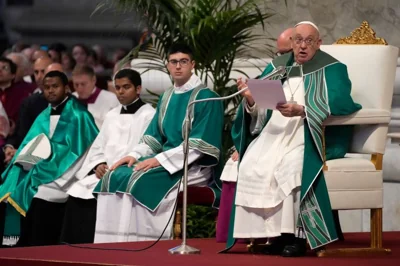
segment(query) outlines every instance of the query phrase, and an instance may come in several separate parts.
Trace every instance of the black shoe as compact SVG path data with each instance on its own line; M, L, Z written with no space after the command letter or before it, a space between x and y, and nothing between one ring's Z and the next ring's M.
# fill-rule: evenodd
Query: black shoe
M283 251L285 247L294 243L294 239L295 239L293 234L283 234L280 236L275 238L271 244L269 245L263 246L262 253L268 255L280 255Z
M296 238L293 244L285 246L281 254L282 257L298 257L305 256L307 251L307 246L306 239L304 239Z

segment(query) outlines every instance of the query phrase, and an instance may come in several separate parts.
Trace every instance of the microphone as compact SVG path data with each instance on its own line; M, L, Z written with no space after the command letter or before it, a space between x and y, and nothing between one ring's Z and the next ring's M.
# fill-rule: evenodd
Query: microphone
M286 67L282 66L279 66L271 72L265 76L259 79L262 80L269 79L277 76L286 74Z

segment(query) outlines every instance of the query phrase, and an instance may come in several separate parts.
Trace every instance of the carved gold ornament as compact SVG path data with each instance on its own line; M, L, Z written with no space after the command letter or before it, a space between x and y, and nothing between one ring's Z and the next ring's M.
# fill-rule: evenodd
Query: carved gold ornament
M335 44L371 44L384 45L388 45L388 44L385 39L381 38L377 38L376 35L375 31L372 29L367 21L363 21L360 27L354 30L349 37L340 38L340 39L335 42Z

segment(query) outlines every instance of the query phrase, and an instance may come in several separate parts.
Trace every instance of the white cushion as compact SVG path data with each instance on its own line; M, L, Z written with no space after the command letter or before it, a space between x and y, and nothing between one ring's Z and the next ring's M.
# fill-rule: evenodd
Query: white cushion
M376 171L374 164L369 159L361 158L342 158L340 159L329 160L326 162L327 168L328 166L328 171L336 171L340 172L349 171Z
M352 83L352 95L355 101L361 104L363 108L384 109L390 111L392 102L393 91L397 64L398 52L398 48L390 45L322 45L321 49L334 57L347 66L350 79Z
M370 124L388 124L391 119L391 115L388 110L380 109L361 109L361 110L353 114L346 116L331 116L327 118L323 125L329 126L340 125L347 125Z
M363 109L355 114L344 117L329 117L326 122L327 125L350 124L357 124L353 137L353 142L351 146L351 152L366 153L385 153L386 137L390 120L390 115L397 64L398 52L398 48L388 45L322 45L321 49L334 57L347 66L349 77L352 83L352 94L354 101L361 104Z
M375 154L376 153L384 154L385 152L387 136L388 129L388 125L384 124L377 124L375 125L356 125L354 128L352 141L350 149L350 152L357 153Z
M332 207L334 209L338 209L342 210L347 209L358 209L381 208L383 204L383 175L381 170L376 170L373 164L369 159L361 158L343 158L341 159L329 160L327 163L328 170L324 172Z

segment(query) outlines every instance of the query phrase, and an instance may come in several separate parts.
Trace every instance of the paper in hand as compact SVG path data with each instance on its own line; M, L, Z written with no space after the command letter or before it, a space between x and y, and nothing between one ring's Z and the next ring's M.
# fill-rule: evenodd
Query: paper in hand
M251 79L246 83L249 89L256 104L260 107L266 109L276 110L276 106L280 103L287 103L286 99L281 81L279 80L269 80Z

